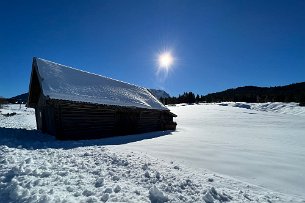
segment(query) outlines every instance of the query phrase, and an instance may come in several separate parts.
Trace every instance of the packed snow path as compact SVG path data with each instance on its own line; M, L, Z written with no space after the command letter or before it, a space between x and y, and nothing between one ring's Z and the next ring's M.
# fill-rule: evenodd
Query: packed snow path
M10 106L5 110L1 109L0 126L0 202L157 202L266 202L305 202L300 197L278 193L205 170L205 166L195 171L193 167L188 167L175 161L168 161L171 156L164 160L158 156L154 157L148 154L138 151L136 147L132 147L133 143L143 143L143 148L147 147L147 141L152 141L156 144L164 138L174 136L169 132L160 132L105 139L85 141L56 141L51 136L42 134L35 130L33 109L19 109L15 106ZM18 114L11 116L1 115L15 112ZM184 150L191 148L184 146ZM182 154L182 150L175 151ZM182 135L177 134L177 139Z

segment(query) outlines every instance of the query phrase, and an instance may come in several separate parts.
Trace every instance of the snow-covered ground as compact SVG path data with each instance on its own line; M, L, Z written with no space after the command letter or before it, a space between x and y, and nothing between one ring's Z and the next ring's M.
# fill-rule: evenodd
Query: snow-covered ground
M204 168L258 185L275 190L280 192L299 195L305 198L305 174L304 170L305 166L305 107L300 107L294 103L285 104L281 103L249 104L241 103L223 103L219 104L187 105L178 105L169 109L178 116L176 120L178 124L177 131L168 136L164 136L154 140L146 140L142 142L132 143L128 144L127 146L137 150L147 152L155 156L177 160L184 164L198 169Z
M176 132L158 132L96 140L82 141L57 141L51 136L39 133L36 129L34 113L33 109L20 108L16 105L5 106L1 111L0 120L0 202L159 202L246 202L250 201L263 202L305 202L304 192L305 184L304 173L302 169L305 165L305 140L304 113L283 114L271 112L266 112L229 106L211 105L200 105L178 106L169 108L177 115L178 128ZM6 114L14 112L18 114L10 116Z
M26 108L25 105L13 104L9 105L4 105L2 110L1 108L0 111L0 128L22 128L30 130L35 129L36 129L35 110L31 108ZM13 114L11 113L16 113L16 115L12 116L5 116L8 114Z
M301 115L305 116L305 108L298 105L300 104L296 103L284 103L278 102L258 103L252 103L236 102L238 103L232 102L224 102L219 104L219 105L224 106L229 106L242 108L255 110L259 111L272 112L284 114Z

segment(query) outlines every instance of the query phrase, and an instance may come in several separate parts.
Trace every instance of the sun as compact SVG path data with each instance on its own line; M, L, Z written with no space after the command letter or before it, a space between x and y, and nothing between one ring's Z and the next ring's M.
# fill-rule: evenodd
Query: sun
M161 54L160 54L158 59L159 63L159 67L161 68L168 69L170 68L174 61L174 59L170 52L165 52Z

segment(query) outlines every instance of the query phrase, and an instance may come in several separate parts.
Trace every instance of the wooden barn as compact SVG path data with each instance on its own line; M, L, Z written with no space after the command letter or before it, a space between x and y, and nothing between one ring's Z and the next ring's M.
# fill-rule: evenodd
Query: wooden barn
M49 134L56 136L57 139L88 139L99 138L117 135L122 135L140 133L155 131L172 130L176 130L176 124L172 118L177 116L172 113L161 103L145 88L98 75L90 73L38 58L34 57L33 59L31 76L29 88L29 96L27 105L35 109L37 129Z

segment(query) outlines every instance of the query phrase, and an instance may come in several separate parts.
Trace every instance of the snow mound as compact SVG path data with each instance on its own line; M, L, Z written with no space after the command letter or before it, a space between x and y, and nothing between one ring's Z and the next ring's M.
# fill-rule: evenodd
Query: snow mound
M92 103L123 106L167 110L167 108L161 103L145 88L109 78L79 70L56 63L42 59L36 57L38 75L39 79L42 84L43 95L48 96L52 99L58 99Z
M232 102L225 102L218 104L221 106L228 106L242 108L254 110L258 111L271 112L286 114L299 115L305 115L305 107L301 107L298 103L288 103L276 102L260 103L256 103Z
M220 202L227 202L233 199L232 198L232 197L228 195L225 193L218 193L214 187L213 187L209 189L208 189L205 194L204 193L203 200L207 203L213 203L213 202L218 200Z
M164 195L162 191L161 191L154 185L149 191L149 198L151 202L152 203L163 203L168 201L168 197Z

